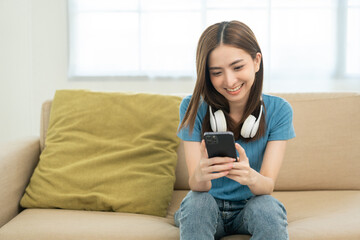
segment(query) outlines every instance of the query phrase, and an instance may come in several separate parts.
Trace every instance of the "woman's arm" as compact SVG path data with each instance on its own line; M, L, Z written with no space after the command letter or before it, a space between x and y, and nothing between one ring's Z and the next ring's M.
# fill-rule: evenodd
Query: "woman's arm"
M276 180L282 164L285 152L286 146L286 141L269 141L267 144L261 168L260 173L256 171L250 167L248 159L244 150L240 145L236 144L236 147L239 153L240 158L239 162L235 163L233 168L227 176L228 177L244 185L248 185L251 191L255 195L261 195L270 194L273 192Z
M191 190L196 191L209 191L211 188L211 180L222 177L227 175L233 166L235 159L224 157L217 157L209 159L206 150L204 141L200 142L196 142L184 141L184 145L185 155L189 176L189 185Z

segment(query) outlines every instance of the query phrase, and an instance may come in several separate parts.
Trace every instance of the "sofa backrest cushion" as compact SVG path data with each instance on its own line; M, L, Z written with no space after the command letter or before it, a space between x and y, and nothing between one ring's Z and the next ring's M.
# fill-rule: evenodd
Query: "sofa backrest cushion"
M285 98L292 106L294 113L294 117L293 121L296 133L296 137L288 142L284 162L279 175L275 188L277 190L320 190L351 189L360 189L360 178L358 177L360 168L360 148L358 147L360 140L360 95L357 93L289 93L285 94L273 93L276 95ZM178 162L176 170L176 176L175 189L180 190L185 190L189 189L188 182L188 176L182 143L180 143L178 150ZM42 109L40 141L43 150L51 105L51 100L44 102Z
M292 106L294 111L293 123L295 128L296 138L289 141L284 161L276 186L276 190L313 190L360 189L360 179L359 175L360 167L360 95L357 93L303 93L299 94L277 94L281 97L287 99Z
M182 98L175 96L167 96L155 94L144 94L107 93L72 90L62 90L56 92L52 105L48 127L44 149L40 156L40 160L21 201L22 206L28 208L54 208L96 210L138 213L160 216L165 216L171 199L175 180L175 169L177 161L176 150L180 142L176 135L179 119L179 106Z

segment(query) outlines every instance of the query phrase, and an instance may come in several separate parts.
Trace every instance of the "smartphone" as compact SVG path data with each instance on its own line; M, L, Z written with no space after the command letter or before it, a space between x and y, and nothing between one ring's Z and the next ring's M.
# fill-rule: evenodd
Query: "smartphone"
M229 157L237 159L237 155L235 145L234 137L232 132L205 132L204 134L204 138L208 155L209 158L216 157Z

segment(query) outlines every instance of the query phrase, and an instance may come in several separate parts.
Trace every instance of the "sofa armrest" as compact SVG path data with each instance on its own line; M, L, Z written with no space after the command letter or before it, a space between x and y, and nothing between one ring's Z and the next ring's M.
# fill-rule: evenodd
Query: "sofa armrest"
M19 203L24 193L24 191L37 164L39 159L40 149L40 144L38 136L37 138L30 138L23 140L0 144L0 228L18 214L21 210Z

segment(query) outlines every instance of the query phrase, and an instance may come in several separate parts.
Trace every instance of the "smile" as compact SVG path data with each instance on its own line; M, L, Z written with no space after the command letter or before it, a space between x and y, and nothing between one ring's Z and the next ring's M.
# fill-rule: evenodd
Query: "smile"
M239 92L241 88L244 84L243 82L242 84L237 87L230 89L231 88L226 88L226 92L227 91L231 94L235 94Z

